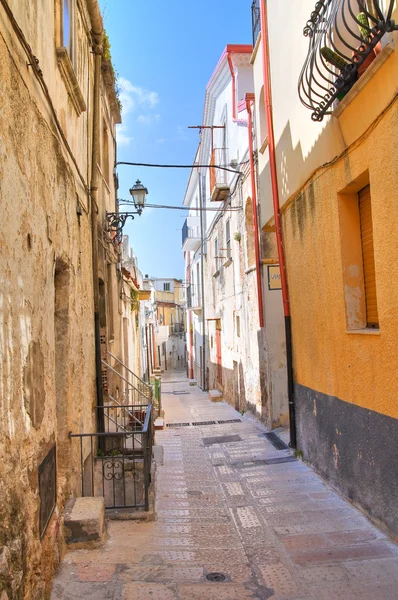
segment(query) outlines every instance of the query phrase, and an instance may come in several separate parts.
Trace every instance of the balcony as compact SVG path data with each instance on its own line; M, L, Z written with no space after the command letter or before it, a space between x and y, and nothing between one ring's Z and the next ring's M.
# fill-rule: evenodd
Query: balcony
M217 166L227 166L227 148L215 148L213 151L210 163L211 164L209 176L210 186L211 201L218 202L223 202L228 199L230 192L230 187L227 178L227 171L217 168Z
M170 330L169 331L170 335L175 335L184 334L185 330L185 328L184 323L175 323L170 326Z
M253 49L255 46L261 29L260 10L260 0L253 0L251 8L252 18L252 35Z
M385 0L382 4L381 0L321 0L315 3L315 8L303 31L304 36L309 38L309 48L306 60L299 79L299 94L301 102L312 111L312 120L320 122L327 115L331 114L336 107L338 101L341 101L382 50L382 37L398 28L391 18L395 0Z
M197 313L202 311L202 294L201 287L196 284L189 284L187 287L187 303L188 309L192 310Z
M183 251L195 251L199 248L201 244L200 225L200 217L188 217L185 221L182 230L182 247Z

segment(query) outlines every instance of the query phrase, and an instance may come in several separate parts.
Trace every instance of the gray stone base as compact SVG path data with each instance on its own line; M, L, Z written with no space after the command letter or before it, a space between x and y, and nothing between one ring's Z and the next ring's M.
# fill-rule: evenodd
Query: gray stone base
M295 390L298 444L298 449L303 451L304 459L309 461L322 476L343 493L345 497L359 507L377 524L385 529L392 536L398 539L398 478L397 474L398 454L398 420L360 407L300 385L296 383Z

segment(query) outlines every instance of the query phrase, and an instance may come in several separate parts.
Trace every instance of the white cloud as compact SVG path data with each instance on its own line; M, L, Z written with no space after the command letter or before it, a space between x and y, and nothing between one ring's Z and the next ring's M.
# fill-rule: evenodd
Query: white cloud
M148 90L134 85L126 78L120 77L118 80L118 84L120 88L120 98L123 108L123 117L130 112L138 105L148 108L152 108L158 104L160 100L157 92Z
M188 139L188 136L186 130L180 125L178 125L177 128L177 138L184 141Z
M117 144L120 146L127 146L133 141L133 137L129 136L128 133L127 129L122 123L121 125L117 125L116 130L116 134Z
M156 138L156 143L158 144L162 144L166 141L165 138L158 138L157 140Z
M122 106L122 124L117 127L117 143L122 146L127 146L133 141L133 137L129 135L129 123L128 115L134 112L138 108L143 109L148 114L141 114L136 118L137 122L147 125L159 121L161 115L157 114L151 114L151 110L160 102L159 96L157 92L133 85L128 79L122 77L118 78L119 96Z
M152 114L148 114L146 115L139 115L137 119L137 122L143 124L149 125L153 123L157 122L161 119L159 114L155 114L151 115Z

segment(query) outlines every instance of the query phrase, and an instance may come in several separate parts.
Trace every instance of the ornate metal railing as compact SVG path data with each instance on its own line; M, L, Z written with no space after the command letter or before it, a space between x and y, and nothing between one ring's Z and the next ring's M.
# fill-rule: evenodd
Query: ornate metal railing
M306 24L303 33L309 40L309 51L299 79L299 95L302 103L312 111L312 120L321 121L325 115L331 114L335 102L343 98L381 50L381 40L386 33L398 29L391 17L396 0L321 0L315 3L315 9Z
M252 19L252 31L253 49L254 47L261 29L260 10L260 0L253 0L251 7Z
M143 509L148 512L151 474L153 434L152 404L146 404L141 406L116 406L99 407L105 414L106 432L91 433L69 434L72 444L71 452L73 456L79 456L79 464L75 466L75 471L80 478L80 496L104 496L106 509L125 508ZM117 416L119 410L125 411Z

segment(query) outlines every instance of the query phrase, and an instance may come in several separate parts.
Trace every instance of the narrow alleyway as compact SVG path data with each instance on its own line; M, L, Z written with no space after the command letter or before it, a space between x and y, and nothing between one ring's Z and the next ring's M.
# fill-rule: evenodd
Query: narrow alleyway
M376 528L358 511L339 497L307 466L292 456L290 450L277 450L264 436L265 429L253 419L239 414L226 404L209 402L206 394L191 386L182 372L165 373L162 396L168 424L181 423L156 434L156 444L164 447L164 462L157 465L156 522L110 521L108 527L109 537L103 548L95 550L76 550L68 553L54 583L52 600L236 600L273 598L277 600L329 600L333 599L394 600L398 597L398 547ZM214 582L207 579L213 573L219 574Z

